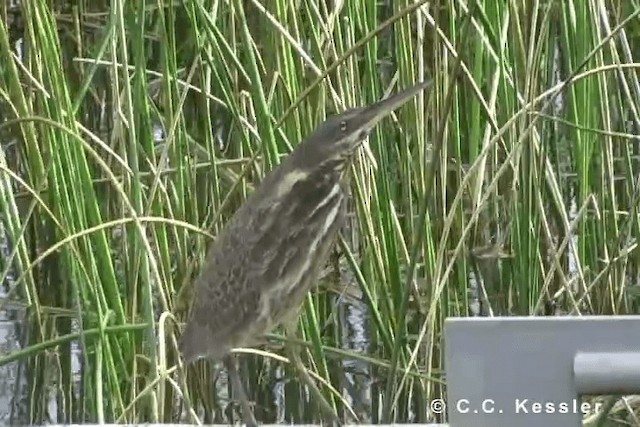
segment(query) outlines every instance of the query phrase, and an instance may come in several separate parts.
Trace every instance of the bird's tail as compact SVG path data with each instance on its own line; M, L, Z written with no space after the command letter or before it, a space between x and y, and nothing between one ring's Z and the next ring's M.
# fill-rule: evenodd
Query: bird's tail
M184 364L189 364L201 358L207 358L217 361L230 349L228 349L216 342L211 342L207 337L203 336L202 331L198 332L193 326L193 323L189 322L180 337L178 343L179 350L183 357Z

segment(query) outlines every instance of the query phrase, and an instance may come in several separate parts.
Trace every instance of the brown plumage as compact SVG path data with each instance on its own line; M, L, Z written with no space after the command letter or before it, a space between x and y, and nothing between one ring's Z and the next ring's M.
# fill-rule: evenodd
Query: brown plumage
M428 86L428 82L419 84L368 107L353 109L327 119L278 166L270 172L226 225L209 250L204 267L194 285L194 298L189 319L180 340L180 349L187 363L203 357L219 360L229 353L230 348L256 345L260 338L288 318L296 315L304 298L316 281L319 271L324 265L344 219L349 189L348 170L354 153L378 121Z

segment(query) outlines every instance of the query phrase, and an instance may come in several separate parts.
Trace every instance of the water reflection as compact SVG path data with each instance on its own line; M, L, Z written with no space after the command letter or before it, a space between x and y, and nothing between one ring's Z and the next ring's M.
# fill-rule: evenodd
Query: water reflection
M24 373L20 368L18 362L13 362L0 367L0 426L4 426L20 424L24 424L25 420L20 415L20 399L15 399L14 396L25 396L25 387L26 383ZM0 313L0 355L6 355L18 349L17 324L18 313L5 310ZM2 292L0 298L4 298L6 293Z
M16 361L0 367L0 426L27 424L26 409L27 383L23 367ZM13 276L9 275L5 283L0 288L0 326L0 356L7 355L20 349L20 339L21 330L20 325L24 317L25 310L17 308L7 301L10 297L8 292L13 286ZM5 231L0 222L0 252L4 261L10 258L10 251L7 241Z

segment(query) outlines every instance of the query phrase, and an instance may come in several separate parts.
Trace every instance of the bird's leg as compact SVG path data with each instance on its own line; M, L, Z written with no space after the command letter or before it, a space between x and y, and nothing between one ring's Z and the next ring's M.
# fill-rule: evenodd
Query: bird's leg
M258 425L250 405L244 388L241 382L235 359L233 354L229 354L223 358L223 363L228 372L234 396L240 401L243 419L247 427L257 427Z
M295 369L305 384L309 389L313 399L317 401L321 409L332 425L337 426L341 426L342 424L337 413L334 410L317 386L315 382L310 376L301 360L299 347L295 345L288 340L285 340L285 349ZM293 336L295 335L296 322L292 322L286 329L286 335Z

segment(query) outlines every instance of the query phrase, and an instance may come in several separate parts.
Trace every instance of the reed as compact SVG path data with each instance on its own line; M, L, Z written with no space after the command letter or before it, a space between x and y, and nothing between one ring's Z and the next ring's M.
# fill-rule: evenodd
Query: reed
M374 102L388 92L431 76L435 84L416 110L404 109L377 127L368 141L375 163L364 153L354 167L352 215L317 291L308 296L300 320L306 349L304 361L349 422L442 422L427 402L444 396L442 325L447 316L621 314L637 313L640 304L638 240L640 96L636 59L638 1L360 1L232 1L136 2L88 0L75 2L23 2L16 12L0 5L0 142L0 210L8 249L0 264L6 293L0 306L20 305L22 350L0 353L0 365L22 364L15 399L23 402L20 423L125 422L230 421L224 374L213 383L211 366L204 362L189 370L186 385L176 373L176 338L186 315L192 281L203 261L206 247L264 174L331 112ZM242 350L241 371L259 421L312 423L319 414L281 352L282 335L275 333L263 348ZM633 423L635 406L623 400L611 412Z

